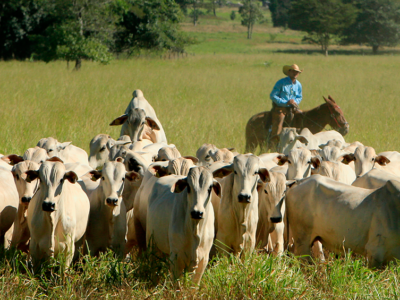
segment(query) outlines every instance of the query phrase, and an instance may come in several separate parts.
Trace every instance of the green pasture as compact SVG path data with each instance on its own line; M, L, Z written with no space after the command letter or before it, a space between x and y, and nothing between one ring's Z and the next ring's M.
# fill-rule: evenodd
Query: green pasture
M175 144L183 154L194 155L197 148L204 143L213 143L220 147L233 147L243 152L245 143L244 131L246 123L251 116L261 111L271 109L269 94L275 82L283 76L281 69L284 64L296 63L305 70L299 79L303 86L304 99L300 106L305 110L324 103L322 97L331 95L342 108L350 125L350 131L346 138L348 142L357 141L375 147L377 151L400 150L400 141L396 138L399 124L398 111L398 98L400 87L396 82L397 66L400 60L399 56L331 56L327 58L320 55L296 55L272 53L262 54L191 55L182 59L146 59L116 60L107 66L85 62L80 73L67 70L65 61L47 64L40 62L0 62L0 94L2 129L0 133L0 153L8 154L15 153L22 154L27 148L35 146L39 139L50 136L56 137L59 141L70 141L86 150L92 137L100 133L108 133L117 139L121 127L111 127L107 124L123 113L130 100L134 89L141 89L147 99L153 106L166 131L168 141Z

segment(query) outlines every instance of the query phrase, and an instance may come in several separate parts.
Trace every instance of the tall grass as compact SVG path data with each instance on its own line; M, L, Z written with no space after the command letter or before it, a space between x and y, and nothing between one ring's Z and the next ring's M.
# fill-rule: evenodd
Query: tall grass
M323 103L322 96L331 95L342 108L350 125L350 132L345 138L350 142L357 140L367 145L375 147L377 151L400 150L400 140L396 138L399 124L398 111L398 98L400 87L396 82L397 66L400 58L396 56L333 56L329 57L280 54L258 55L200 55L174 60L151 59L115 60L107 67L85 61L81 72L71 72L63 62L48 63L0 62L0 98L1 108L0 153L23 153L27 148L35 146L40 138L52 136L61 141L71 141L76 145L87 150L91 138L100 133L108 133L117 138L121 128L107 126L112 120L123 113L130 100L134 89L141 89L147 99L153 106L166 131L168 141L175 144L184 155L194 155L197 148L204 143L213 143L220 147L233 147L243 152L245 143L244 131L247 120L256 113L271 109L269 94L276 81L284 76L281 71L284 64L296 63L305 71L298 77L303 86L302 109L308 109Z

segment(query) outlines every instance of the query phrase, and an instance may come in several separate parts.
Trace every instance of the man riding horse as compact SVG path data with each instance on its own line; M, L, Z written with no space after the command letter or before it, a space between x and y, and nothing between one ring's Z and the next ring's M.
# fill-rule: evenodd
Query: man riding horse
M287 127L291 127L292 122L295 114L301 113L303 112L299 109L299 105L302 100L302 84L296 79L302 71L296 64L290 66L286 65L283 68L283 72L287 77L280 79L275 85L270 95L272 101L271 120L271 124L267 124L267 130L269 130L269 125L273 125L270 134L270 140L275 146L279 140L279 135L282 130L285 121Z

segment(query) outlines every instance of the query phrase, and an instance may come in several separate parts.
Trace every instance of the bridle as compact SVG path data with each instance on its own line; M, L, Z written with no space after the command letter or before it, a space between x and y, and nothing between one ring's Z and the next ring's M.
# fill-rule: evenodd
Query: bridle
M339 128L344 128L347 124L348 126L348 122L343 123L343 125L340 125L335 115L333 110L332 109L330 104L327 104L330 112L331 113L330 115L333 120L334 120L338 127ZM332 104L332 107L340 109L341 108L337 105Z

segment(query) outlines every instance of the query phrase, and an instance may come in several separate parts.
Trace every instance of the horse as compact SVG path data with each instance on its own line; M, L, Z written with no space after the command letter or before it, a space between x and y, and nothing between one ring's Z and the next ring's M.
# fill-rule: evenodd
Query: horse
M303 128L307 128L314 134L323 130L325 126L329 124L332 128L340 133L344 136L349 132L349 125L344 116L343 112L332 97L328 95L328 99L323 96L325 103L310 110L295 114L292 123L289 127L296 127L300 132ZM264 144L269 150L269 133L272 117L271 119L269 111L264 111L251 117L247 123L246 128L246 152L253 152L259 146L262 151Z

